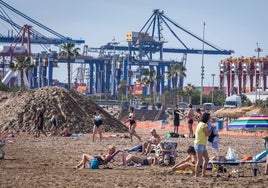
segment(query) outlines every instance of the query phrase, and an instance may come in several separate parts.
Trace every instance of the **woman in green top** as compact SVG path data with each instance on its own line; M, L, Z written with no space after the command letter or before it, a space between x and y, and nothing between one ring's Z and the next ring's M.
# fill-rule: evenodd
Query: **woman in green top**
M194 146L196 153L197 157L197 161L195 167L195 176L198 177L201 169L200 166L202 166L202 175L200 176L205 176L206 168L208 164L209 159L206 147L207 143L208 137L210 134L210 133L208 130L207 122L209 121L210 117L210 113L204 113L202 116L201 120L198 124L196 128L195 135Z

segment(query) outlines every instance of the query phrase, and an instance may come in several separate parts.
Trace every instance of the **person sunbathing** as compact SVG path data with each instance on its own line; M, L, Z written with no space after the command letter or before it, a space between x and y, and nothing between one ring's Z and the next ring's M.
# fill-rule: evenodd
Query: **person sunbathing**
M142 144L142 149L141 156L145 156L149 154L150 152L151 154L152 148L152 147L156 146L161 142L161 138L160 135L158 135L155 129L153 129L149 132L151 132L152 137L151 139L147 141Z
M112 146L109 146L107 151L104 153L102 153L96 156L93 156L88 154L84 154L82 155L82 159L76 167L75 165L75 169L84 169L86 168L86 164L91 162L92 159L96 158L98 161L100 165L112 155L114 154L116 149L115 150L115 146L111 145Z
M160 163L161 162L158 158L154 157L143 157L137 156L130 154L126 157L126 164L129 165L132 163L143 165L155 165Z
M71 136L72 134L69 128L69 125L68 124L64 124L63 126L64 128L63 129L59 134L60 136L67 137Z
M189 146L187 150L187 152L188 156L185 159L171 167L170 171L185 170L189 169L193 171L194 173L195 171L195 166L197 159L196 152L193 146Z

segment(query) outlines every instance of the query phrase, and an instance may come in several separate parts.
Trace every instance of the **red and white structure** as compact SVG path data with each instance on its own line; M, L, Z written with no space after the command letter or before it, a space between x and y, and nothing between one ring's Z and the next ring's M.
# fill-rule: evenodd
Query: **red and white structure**
M219 74L219 89L223 90L226 89L225 92L228 96L235 94L239 94L256 91L257 89L259 90L266 91L267 87L268 64L268 56L258 58L254 57L246 58L243 57L239 58L232 58L232 57L222 60L219 64L220 73Z

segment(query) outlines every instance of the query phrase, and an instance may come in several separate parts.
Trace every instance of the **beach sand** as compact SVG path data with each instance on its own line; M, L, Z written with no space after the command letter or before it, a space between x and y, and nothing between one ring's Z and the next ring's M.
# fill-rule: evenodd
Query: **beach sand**
M268 176L259 175L254 178L251 165L244 165L244 176L240 177L241 174L235 173L231 174L232 169L228 168L225 174L219 173L220 177L214 177L194 178L192 174L184 174L176 172L172 174L167 172L169 167L157 166L142 166L138 167L130 166L125 167L117 165L122 162L122 158L121 153L117 155L114 162L108 165L113 169L104 169L101 165L100 169L94 170L89 169L77 170L73 168L81 159L82 154L86 153L94 155L105 151L108 146L112 144L118 149L130 148L141 143L135 138L132 144L129 138L124 138L116 137L117 133L111 133L107 132L102 142L98 140L94 143L91 141L92 135L88 134L78 138L64 137L45 137L35 138L29 135L15 135L15 139L8 139L4 149L6 153L4 160L0 160L0 187L79 187L149 187L153 188L162 187L256 187L267 187L268 183ZM257 136L255 145L253 135L230 134L225 132L220 138L220 155L225 155L229 147L233 148L240 158L247 156L253 156L253 145L256 146L256 154L264 150L263 140ZM164 139L167 133L171 131L173 127L167 124L162 130L159 122L140 122L136 132L142 136L143 140L150 138L149 130L154 127ZM177 162L183 159L186 155L186 150L189 145L193 145L194 138L170 138L178 143L178 153ZM208 147L209 156L219 155L213 148ZM258 164L262 174L264 170L264 164ZM186 125L181 125L180 131L186 130ZM230 177L226 176L231 173Z

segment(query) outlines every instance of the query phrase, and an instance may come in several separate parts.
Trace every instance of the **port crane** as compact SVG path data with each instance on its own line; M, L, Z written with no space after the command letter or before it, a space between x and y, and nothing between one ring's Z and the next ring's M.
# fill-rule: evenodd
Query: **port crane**
M89 47L89 51L93 53L99 53L99 57L106 57L106 54L115 54L115 50L119 54L126 54L126 58L123 59L117 56L113 57L112 75L124 74L121 79L128 80L128 85L131 85L131 80L128 76L129 71L131 71L133 66L137 66L141 67L145 66L156 69L157 75L163 75L167 67L168 67L172 64L178 63L185 66L188 54L224 55L230 55L235 52L232 50L225 50L218 47L203 39L175 22L158 9L155 9L150 17L138 32L131 31L126 34L126 38L127 46L119 45L120 43L110 42L98 48L93 47ZM203 49L193 48L188 44L176 33L181 32L184 34L197 41L197 43L204 44L205 48ZM163 32L165 29L169 31L175 40L178 47L176 48L163 47L166 42ZM179 54L183 54L180 62L173 61L164 61L164 54L168 53ZM164 80L156 82L156 92L162 93L164 88ZM121 63L123 70L114 68L116 63ZM179 87L183 87L183 81L181 78L179 82ZM159 54L159 57L155 58L154 54ZM168 82L167 88L170 88L170 82Z
M163 54L166 53L191 54L201 54L203 53L207 55L230 55L235 52L232 50L226 50L219 48L205 40L183 27L178 24L163 13L165 12L158 9L154 9L153 13L140 30L139 32L128 32L126 38L128 46L115 45L111 42L104 45L99 48L89 48L90 52L95 52L102 53L106 50L126 51L133 52L138 52L139 60L146 56L147 59L152 60L152 54L159 53L159 60L163 60ZM200 44L204 43L210 49L201 49L193 48L188 45L176 34L175 29L184 33L190 36L194 39L200 42ZM163 46L167 42L164 38L163 31L166 27L169 30L175 39L178 43L178 46L181 45L181 48L167 48Z
M82 44L86 42L83 40L77 40L66 37L50 28L44 25L32 18L28 16L11 6L2 0L0 0L0 19L12 27L13 30L9 31L7 35L0 34L0 43L9 43L11 46L5 46L1 47L0 51L0 55L3 59L1 64L2 70L1 80L6 82L10 79L7 78L8 75L12 76L12 73L5 75L5 67L8 67L9 61L11 61L13 56L19 56L23 55L32 56L34 62L37 66L33 72L33 78L30 78L31 82L32 82L31 87L41 87L46 85L50 85L52 81L52 77L53 67L55 67L57 58L57 52L48 50L46 45L53 45L57 46L64 43L69 43ZM21 25L12 20L11 16L6 12L10 11L16 15L24 19L27 24ZM34 54L31 53L31 44L38 44L42 46L45 50L40 53ZM47 36L43 34L39 30L50 34L53 36ZM10 57L8 62L5 57ZM27 47L24 46L27 42Z
M66 37L50 28L44 25L32 18L26 15L8 4L2 0L0 0L1 9L0 13L0 18L4 21L10 24L15 30L16 31L20 30L23 26L20 25L14 22L7 13L4 8L5 8L11 11L17 15L25 19L30 22L32 27L30 28L31 38L31 44L42 44L49 45L47 44L59 45L65 43L69 43L82 44L86 42L83 40L77 40ZM16 38L15 36L11 35L12 33L6 36L4 35L0 35L0 42L5 43L12 43ZM36 28L40 28L51 34L55 37L48 37L44 35L35 29ZM28 40L27 38L26 36L26 40Z
M127 80L129 85L131 85L131 78L128 73L132 71L133 66L154 68L157 75L163 75L167 67L173 64L177 63L185 65L188 54L224 55L229 55L234 52L231 50L224 50L213 45L184 28L165 15L163 10L155 9L150 17L138 32L127 32L126 37L127 45L119 45L115 40L99 47L86 47L83 52L84 55L72 59L71 64L80 63L79 71L77 71L77 77L79 82L86 80L89 89L88 93L94 93L98 90L101 94L107 92L114 94L120 81ZM30 28L31 38L30 40L25 37L25 41L30 41L34 44L54 44L56 45L68 42L79 44L85 43L83 40L74 40L64 36L45 26L2 1L0 0L0 6L3 6L29 21L35 26ZM44 76L43 80L48 80L42 85L37 85L40 87L47 84L50 85L53 78L53 67L54 59L58 57L56 52L50 53L42 52L33 57L35 61L39 62L39 65L44 63L45 65L41 71ZM177 33L177 30L183 32L199 42L206 45L205 49L192 48L188 43L187 45ZM178 44L176 48L167 48L164 36L164 27L174 36ZM181 61L176 61L172 60L168 61L164 60L164 54L168 53L182 54ZM162 93L165 87L171 88L170 81L166 87L163 79L156 82L156 93ZM15 29L22 28L8 17L2 13L0 18L11 25ZM0 34L0 42L12 42L14 39L12 34L5 36ZM39 27L55 37L50 37L43 35L35 29ZM94 53L98 53L98 57L86 56L87 52ZM60 58L57 63L66 63L66 59ZM179 87L182 87L183 81L179 81ZM119 54L125 54L124 58ZM154 57L159 54L158 58Z

